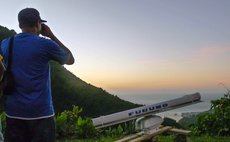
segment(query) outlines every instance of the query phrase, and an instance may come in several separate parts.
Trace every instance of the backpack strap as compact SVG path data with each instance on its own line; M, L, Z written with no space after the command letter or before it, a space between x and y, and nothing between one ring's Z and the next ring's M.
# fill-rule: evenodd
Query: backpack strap
M14 36L10 38L9 49L8 57L7 70L10 71L11 69L12 59L12 55L13 49L12 51L13 48Z
M3 56L1 44L2 44L0 41L0 55Z

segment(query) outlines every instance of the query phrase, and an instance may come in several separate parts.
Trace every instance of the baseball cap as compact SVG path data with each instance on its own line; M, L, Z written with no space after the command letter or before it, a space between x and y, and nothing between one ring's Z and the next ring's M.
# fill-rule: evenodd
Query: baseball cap
M18 16L19 26L21 27L25 25L32 25L39 21L40 22L46 22L48 21L44 20L41 19L39 11L33 8L26 8L24 9L23 9L19 12Z

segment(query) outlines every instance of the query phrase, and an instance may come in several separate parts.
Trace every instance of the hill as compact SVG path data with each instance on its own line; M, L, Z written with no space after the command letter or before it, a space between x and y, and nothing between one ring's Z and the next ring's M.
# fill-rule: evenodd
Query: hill
M112 113L132 108L139 106L134 104L127 101L125 101L116 96L110 94L101 88L98 88L92 85L85 82L79 78L74 75L63 67L61 66L57 63L52 62L51 64L52 84L53 98L55 107L59 112L68 109L72 108L73 104L77 105L83 108L84 112L82 113L87 116L94 117L98 116Z
M125 110L139 106L139 105L131 103L132 102L125 101L116 96L110 94L101 88L99 88L87 83L79 78L62 66L55 62L50 62L51 68L52 93L53 100L56 113L59 113L65 110L71 110L73 105L76 105L83 108L83 112L82 115L90 117L95 117L120 111ZM0 41L1 41L5 38L14 35L16 32L13 30L9 30L8 28L0 26Z

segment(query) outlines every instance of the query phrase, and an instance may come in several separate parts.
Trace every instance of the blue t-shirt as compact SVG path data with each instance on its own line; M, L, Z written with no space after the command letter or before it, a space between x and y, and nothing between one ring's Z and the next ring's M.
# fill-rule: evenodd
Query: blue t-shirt
M64 64L67 61L69 54L53 41L30 33L21 33L16 35L15 36L13 46L12 61L11 70L13 74L15 81L15 88L11 94L7 95L5 110L7 116L12 118L25 119L36 119L49 117L54 115L53 103L51 93L50 72L49 61L52 60L59 62L60 64ZM4 63L7 64L9 47L9 38L3 41L1 45L2 47L2 52L4 59Z

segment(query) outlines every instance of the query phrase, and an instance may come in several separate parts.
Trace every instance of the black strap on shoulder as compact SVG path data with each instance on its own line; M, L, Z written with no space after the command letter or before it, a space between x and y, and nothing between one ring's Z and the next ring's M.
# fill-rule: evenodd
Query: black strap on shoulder
M3 58L2 46L2 43L0 41L0 56L1 54Z
M8 61L7 66L7 70L10 71L11 70L12 58L12 53L13 49L12 51L13 48L14 36L10 38L9 50Z

